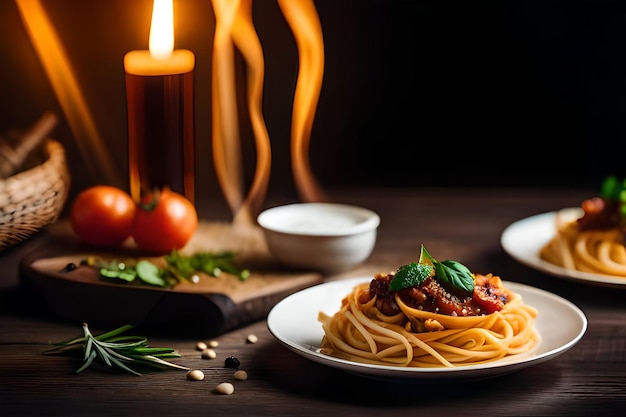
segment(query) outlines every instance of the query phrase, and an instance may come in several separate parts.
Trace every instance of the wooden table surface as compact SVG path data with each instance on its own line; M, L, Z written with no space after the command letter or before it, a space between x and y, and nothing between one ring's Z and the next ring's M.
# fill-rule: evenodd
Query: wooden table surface
M29 294L20 288L17 265L21 258L50 244L50 233L45 231L0 254L0 412L3 416L68 416L209 415L292 416L439 415L540 416L611 415L623 411L626 403L626 289L601 287L552 277L519 264L504 252L500 244L500 236L506 226L525 217L566 207L576 206L595 190L504 188L450 189L438 188L375 189L334 190L329 193L334 201L367 207L379 212L381 219L377 244L369 260L354 270L328 279L340 279L394 269L402 264L416 261L422 242L437 259L456 259L478 272L493 272L507 280L527 284L555 293L577 305L588 318L588 329L582 339L565 353L549 361L509 374L483 380L432 384L382 381L355 375L308 360L288 350L272 337L263 320L216 337L218 358L211 360L202 359L196 349L197 338L152 335L150 345L175 347L183 356L177 361L189 367L205 370L205 381L191 382L185 378L185 371L171 370L138 376L90 369L76 375L77 362L68 356L43 356L49 341L65 340L81 334L80 328L29 302ZM236 381L233 395L217 395L211 391L219 382L232 381L233 370L223 367L223 357L236 356L250 377L245 381ZM258 337L257 344L245 343L250 333Z

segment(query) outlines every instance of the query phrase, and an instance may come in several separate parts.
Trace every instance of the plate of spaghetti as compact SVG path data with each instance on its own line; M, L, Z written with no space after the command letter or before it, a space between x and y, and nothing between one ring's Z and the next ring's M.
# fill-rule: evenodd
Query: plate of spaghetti
M508 254L521 263L551 275L590 284L615 287L626 285L626 248L625 244L626 218L626 201L622 201L626 195L623 181L619 181L614 177L609 177L604 183L600 195L583 201L580 207L571 207L526 218L512 224L505 229L501 237L501 245Z
M424 263L419 263L403 266L394 272L327 282L302 290L283 299L272 308L267 319L268 330L284 346L307 359L355 374L376 379L416 382L443 382L489 378L509 373L547 361L567 351L581 339L587 329L587 320L583 312L569 301L546 291L521 284L502 280L496 275L469 274L475 282L464 281L474 289L459 290L465 270L451 261Z

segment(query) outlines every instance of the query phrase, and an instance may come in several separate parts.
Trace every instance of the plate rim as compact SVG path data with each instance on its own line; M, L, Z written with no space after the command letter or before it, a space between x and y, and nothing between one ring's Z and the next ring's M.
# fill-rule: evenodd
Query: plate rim
M626 277L620 277L602 274L571 270L552 264L540 258L539 253L542 247L555 235L556 231L554 220L559 211L580 211L579 207L570 207L555 211L550 211L530 216L516 221L507 226L503 231L500 238L500 244L506 253L520 263L538 271L548 274L555 277L586 284L616 288L626 288ZM531 234L538 236L543 236L543 238L527 239L523 240L526 245L522 248L514 243L522 237Z
M569 300L548 291L527 285L510 281L503 281L505 285L515 292L543 297L547 301L558 301L560 305L577 318L576 322L575 335L557 347L544 352L533 354L534 350L527 353L511 356L482 365L472 365L450 368L443 367L439 368L400 367L384 365L365 364L328 356L316 351L316 346L305 344L301 344L282 335L280 330L276 328L275 318L288 303L294 303L296 299L305 298L312 293L319 292L326 288L330 289L334 286L338 286L335 312L339 307L339 302L355 284L373 279L369 276L348 278L321 283L289 295L276 304L270 311L267 318L267 326L271 335L284 346L299 355L309 360L354 374L371 378L404 382L439 382L462 381L474 379L482 379L506 374L547 361L567 351L581 340L588 328L588 320L583 311ZM318 331L320 342L323 331L320 323ZM324 310L321 305L316 311ZM341 294L338 288L343 288Z

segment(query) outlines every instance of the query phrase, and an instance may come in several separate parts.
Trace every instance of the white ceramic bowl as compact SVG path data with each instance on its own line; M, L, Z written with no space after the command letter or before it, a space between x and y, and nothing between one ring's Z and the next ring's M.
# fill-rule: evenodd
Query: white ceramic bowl
M275 207L265 210L258 216L257 221L263 231L268 248L272 256L283 265L300 269L309 269L329 273L334 273L349 270L367 259L375 245L380 218L376 213L368 209L349 205L329 203L295 203Z

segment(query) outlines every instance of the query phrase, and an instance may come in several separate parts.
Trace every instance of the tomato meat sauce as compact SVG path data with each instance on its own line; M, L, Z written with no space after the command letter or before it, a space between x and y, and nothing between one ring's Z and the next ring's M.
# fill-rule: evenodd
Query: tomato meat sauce
M361 301L365 302L377 296L376 306L381 313L391 316L401 311L395 300L396 292L405 304L413 308L440 314L455 316L477 316L490 314L503 308L510 298L509 292L503 287L500 277L490 274L484 275L476 274L475 279L475 285L472 294L463 293L456 289L448 288L432 277L428 278L418 285L396 291L390 290L389 285L395 274L389 273L387 274L377 274L370 283L368 291L363 292Z

